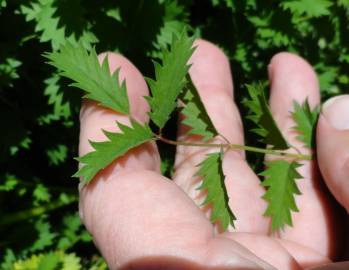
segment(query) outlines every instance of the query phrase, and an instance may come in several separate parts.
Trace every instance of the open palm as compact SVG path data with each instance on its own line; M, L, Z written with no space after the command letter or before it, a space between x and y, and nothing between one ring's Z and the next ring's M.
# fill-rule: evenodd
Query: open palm
M294 225L276 233L271 233L270 219L263 216L267 203L260 197L265 193L258 178L248 165L243 152L234 151L226 152L223 161L223 169L230 207L237 218L234 228L229 228L228 232L220 233L219 228L212 225L208 219L210 208L199 209L205 194L196 189L200 184L200 178L194 176L198 165L212 149L177 146L173 182L160 175L160 157L156 146L153 141L132 150L97 175L92 183L81 190L80 212L84 222L111 269L126 267L130 269L185 269L209 267L218 267L222 269L301 269L327 263L338 254L342 237L340 229L340 214L319 175L317 165L312 161L304 162L299 171L304 178L298 182L302 195L296 198L300 212L292 214ZM227 139L230 143L243 144L244 140L242 123L234 100L232 78L228 60L221 50L207 41L199 40L195 42L198 47L191 59L190 74L214 126L222 136L214 139L220 141ZM271 83L270 104L273 115L287 140L303 152L307 151L295 138L297 134L292 129L294 124L290 114L294 101L303 102L307 97L312 107L319 104L320 98L316 76L309 64L299 57L288 53L281 53L274 56L268 68ZM102 141L106 139L101 130L117 131L115 121L127 123L126 117L86 101L81 112L80 156L92 150L88 140ZM111 71L121 66L120 78L126 80L133 118L143 122L147 121L149 108L144 98L149 91L141 73L123 56L108 53ZM179 125L178 140L195 141L201 138L186 135L187 126ZM324 150L322 156L329 155Z

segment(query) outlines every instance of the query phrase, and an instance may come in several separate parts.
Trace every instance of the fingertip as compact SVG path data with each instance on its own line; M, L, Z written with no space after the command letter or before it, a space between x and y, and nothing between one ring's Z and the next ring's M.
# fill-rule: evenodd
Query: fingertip
M323 115L335 129L342 130L349 130L349 95L339 95L328 100L323 104L322 111Z
M320 115L317 127L317 156L321 172L327 185L339 203L341 203L349 213L349 187L348 183L349 175L349 124L349 95L342 95L330 99L324 104Z
M194 83L198 88L205 89L220 89L231 95L233 94L233 90L232 77L230 67L229 60L223 51L219 47L208 41L201 39L197 39L194 43L195 50L189 62L193 64L190 70L190 75Z
M269 65L272 72L268 75L273 75L273 71L278 69L285 70L289 69L289 68L293 69L302 66L303 69L307 69L307 72L311 73L311 76L316 77L316 75L310 64L303 58L293 53L287 52L280 52L276 54L275 54L270 61Z
M286 52L282 52L275 55L272 59L268 68L271 85L269 102L272 114L283 134L290 143L299 149L307 150L300 141L296 139L295 133L293 128L295 124L290 112L294 111L294 103L295 101L302 105L307 100L311 108L313 108L320 103L320 94L318 81L315 72L308 62L299 56Z
M189 61L192 65L189 72L195 86L214 125L218 132L229 140L238 143L243 143L242 125L239 112L233 100L233 82L229 60L223 51L219 47L208 41L201 39L197 39L194 43L196 49ZM230 126L226 124L230 122Z
M319 85L316 73L310 64L300 56L287 52L282 52L277 54L272 58L268 67L269 78L271 82L271 91L270 102L273 107L281 107L292 108L293 100L303 103L307 97L311 107L316 106L320 101ZM281 100L281 106L276 105L280 104Z

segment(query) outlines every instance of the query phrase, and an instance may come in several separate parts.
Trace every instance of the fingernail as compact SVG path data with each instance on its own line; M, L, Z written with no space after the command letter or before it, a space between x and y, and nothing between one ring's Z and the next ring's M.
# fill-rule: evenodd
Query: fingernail
M333 127L339 130L344 130L349 129L349 95L340 95L342 96L337 96L332 98L328 100L323 104L322 111L323 116L325 117L332 126Z

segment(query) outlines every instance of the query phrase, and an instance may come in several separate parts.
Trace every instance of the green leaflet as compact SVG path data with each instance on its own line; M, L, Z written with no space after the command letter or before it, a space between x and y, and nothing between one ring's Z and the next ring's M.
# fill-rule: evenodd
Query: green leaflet
M63 162L67 159L68 153L68 149L66 145L59 144L52 148L48 149L46 152L49 162L50 165L54 165L56 166Z
M299 16L304 15L311 17L319 17L327 15L331 14L330 13L330 9L329 9L333 4L333 2L328 0L296 0L292 1L284 1L281 5L284 9L288 9L293 13Z
M64 89L60 86L59 82L60 76L54 74L53 76L43 81L46 86L44 91L44 95L48 98L48 104L52 107L52 111L44 115L40 116L39 120L40 124L47 124L64 119L64 120L68 120L71 116L71 106L69 101L65 100L63 91Z
M72 104L65 99L64 88L60 86L59 80L62 78L58 74L54 74L53 76L43 81L46 86L44 91L44 95L48 98L48 104L51 106L52 110L45 115L42 115L39 119L41 124L47 123L47 124L63 119L68 122L72 114L71 110Z
M230 223L233 227L236 219L230 208L228 204L229 199L227 193L224 182L224 177L222 169L222 153L214 153L212 154L208 154L206 159L199 164L199 169L196 175L201 176L203 179L202 185L199 188L200 190L207 189L207 196L203 204L205 205L210 204L212 205L212 211L210 219L212 223L219 221L223 229L226 230Z
M293 128L300 133L296 138L303 142L309 148L313 148L315 143L314 141L315 135L315 130L318 117L319 113L319 106L311 110L307 99L301 106L298 102L294 102L294 111L292 112L292 116L297 125Z
M1 269L6 270L13 270L13 265L16 260L16 257L14 253L11 249L7 248L3 254L3 259L1 264L0 265Z
M73 214L64 216L63 220L62 221L63 228L64 228L62 232L59 236L59 239L57 236L56 240L57 246L56 244L57 249L61 250L65 250L69 249L77 243L82 242L88 242L91 240L91 236L84 230L79 215L76 213Z
M145 124L143 126L139 123L133 120L131 123L131 127L118 123L117 124L121 131L120 133L112 133L114 132L103 131L109 141L99 142L90 142L95 150L81 157L76 159L83 164L79 171L73 177L81 177L81 181L85 184L91 181L98 172L106 167L117 158L125 154L129 150L146 142L153 138L153 134L149 126Z
M22 62L17 59L10 57L0 61L0 86L4 86L7 85L11 87L13 86L13 85L12 81L19 78L18 70L19 68L22 64Z
M188 37L184 30L179 36L174 35L170 51L164 49L163 56L162 65L154 61L155 73L155 80L148 78L147 79L151 92L152 96L146 98L152 110L149 115L151 119L160 129L164 127L176 105L176 101L186 82L185 78L190 66L187 63L194 50L192 47L194 39Z
M91 49L91 45L99 41L93 32L90 31L91 27L90 23L85 20L84 8L81 1L70 1L68 6L66 2L60 0L39 0L35 1L30 1L30 5L20 5L20 11L25 17L26 21L35 21L35 27L34 31L40 35L40 42L51 42L52 48L53 50L57 50L60 46L69 42L75 45L79 43L83 45L86 49Z
M40 262L38 263L37 270L55 270L59 266L60 260L59 255L55 253L51 252L41 258Z
M129 112L129 103L127 95L125 80L120 85L119 78L119 69L111 75L107 57L103 60L102 67L99 63L97 55L93 48L90 53L80 45L76 47L69 43L65 45L58 51L44 54L44 57L50 60L49 64L61 71L60 75L68 78L74 81L71 85L83 90L88 93L84 97L97 101L101 105L121 113L128 114Z
M281 150L290 148L286 140L283 136L276 123L272 115L267 101L264 92L264 86L261 83L253 85L247 85L247 89L250 97L250 99L244 101L244 105L250 109L253 114L246 117L252 121L259 127L251 130L262 137L264 143L271 145L275 148Z
M182 123L192 128L188 132L189 135L198 135L202 136L204 141L206 141L212 138L218 134L211 120L208 115L199 95L189 76L187 76L187 81L188 81L186 89L183 93L183 97L180 99L185 103L181 112L185 117Z
M174 35L178 35L185 29L186 25L184 22L175 20L174 21L170 21L164 22L164 24L161 28L159 33L157 36L156 40L153 44L156 50L155 50L151 53L152 58L157 58L162 59L163 57L163 51L167 46L171 45L173 38Z
M2 181L0 185L0 192L7 192L15 190L18 187L19 181L15 176L10 174L6 174L5 176L4 174Z
M56 251L52 252L46 253L41 253L37 255L32 255L28 258L19 260L13 263L11 267L12 270L58 270L56 269L65 270L78 270L82 269L80 262L80 258L73 253L65 253L62 251Z
M35 205L39 205L39 203L45 202L49 202L51 199L51 195L47 187L45 186L41 183L37 184L33 192L34 203Z
M40 219L35 222L35 228L38 234L38 238L36 240L32 245L30 249L31 252L42 250L46 249L47 248L53 244L54 240L57 236L57 234L53 232L50 223L49 223L43 219Z
M80 262L80 258L75 255L74 253L69 253L71 254L64 254L63 258L62 259L62 270L78 270L82 269Z
M267 169L259 174L265 177L265 179L262 183L263 186L268 188L263 197L268 203L268 207L264 215L272 217L272 230L283 229L286 224L292 226L292 222L291 211L298 211L294 196L296 195L300 195L301 193L296 184L296 180L303 177L297 172L297 168L301 166L298 162L289 162L282 160L278 160L274 161L266 162Z

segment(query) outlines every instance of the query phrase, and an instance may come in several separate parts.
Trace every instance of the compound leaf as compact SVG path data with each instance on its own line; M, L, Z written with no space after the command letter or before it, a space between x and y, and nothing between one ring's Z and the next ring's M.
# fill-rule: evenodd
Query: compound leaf
M218 134L210 118L207 113L205 108L198 93L189 76L188 75L187 81L188 81L186 89L183 94L181 100L185 103L183 108L181 111L184 116L182 123L189 126L191 128L188 132L189 135L198 135L202 136L204 141L206 141L212 138Z
M61 71L60 75L68 78L74 81L72 85L85 91L86 93L85 97L96 101L101 105L121 113L128 114L129 112L129 103L127 95L125 80L120 85L119 78L119 69L111 75L108 62L108 57L104 58L102 65L99 64L97 55L94 49L89 52L80 45L76 46L68 43L58 51L44 54L44 57L50 60L49 64Z
M308 100L306 100L301 106L298 102L294 102L294 111L292 112L292 116L295 122L296 122L296 126L293 129L300 133L297 137L297 139L298 139L304 143L308 148L312 148L314 145L314 134L319 112L319 107L317 107L313 110L312 111L309 105Z
M263 186L268 188L263 197L268 203L268 207L264 215L272 217L272 230L282 229L286 224L292 226L292 222L291 211L298 212L294 196L296 195L300 195L301 193L296 184L296 180L303 177L297 172L297 168L301 166L299 163L295 162L290 163L284 160L278 160L274 161L266 162L267 169L260 174L266 178L262 183Z
M236 219L230 208L228 204L228 197L224 182L224 177L222 169L222 153L211 153L213 154L208 154L206 159L199 164L199 169L196 175L203 178L202 185L198 188L202 190L207 190L207 196L203 204L204 206L209 204L212 206L212 210L210 219L212 223L219 221L221 226L225 230L230 224L234 227L234 221Z
M253 114L246 117L252 121L259 127L251 130L263 138L263 142L272 146L277 149L288 149L289 145L279 129L272 115L267 101L264 92L264 88L262 84L247 85L248 92L251 99L244 101L244 104L249 108L252 113Z
M82 182L85 184L91 181L96 174L101 170L107 167L115 159L123 155L129 150L146 142L153 138L153 133L148 125L142 125L135 121L131 121L131 127L118 123L117 124L121 131L121 133L115 133L102 130L108 139L108 141L98 142L90 142L95 151L89 153L76 159L83 164L84 164L74 176L75 177L81 177Z
M176 105L176 101L186 82L185 78L190 66L187 63L194 50L192 47L194 39L188 37L184 30L179 36L174 35L170 51L166 49L164 50L163 55L162 65L154 61L155 71L155 80L148 78L147 79L151 92L152 96L146 98L152 110L149 115L151 119L160 129L164 127Z

